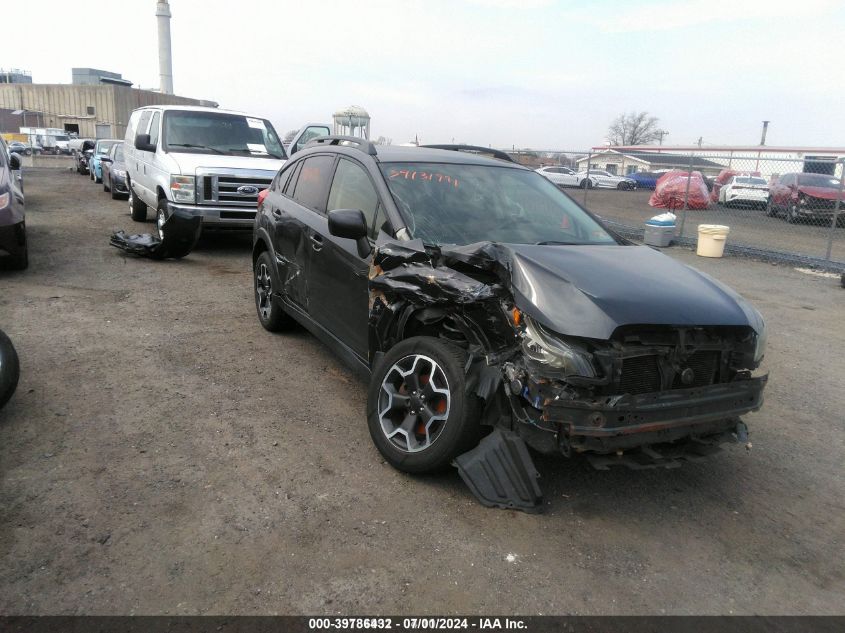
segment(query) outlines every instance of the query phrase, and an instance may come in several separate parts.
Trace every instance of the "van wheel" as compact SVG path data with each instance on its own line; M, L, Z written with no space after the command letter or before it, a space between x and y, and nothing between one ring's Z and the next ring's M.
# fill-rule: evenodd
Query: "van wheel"
M367 415L370 434L380 453L393 467L408 473L424 473L438 471L448 466L454 458L475 446L481 437L479 420L480 402L476 395L468 392L464 370L466 355L464 350L443 340L431 337L413 337L400 342L385 355L373 372L368 390Z
M135 193L131 185L131 181L127 183L129 190L129 198L128 203L130 215L134 221L141 222L145 222L147 218L147 205L141 201Z
M156 228L159 239L164 240L164 226L169 216L168 213L168 202L165 198L161 198L158 203L156 217Z

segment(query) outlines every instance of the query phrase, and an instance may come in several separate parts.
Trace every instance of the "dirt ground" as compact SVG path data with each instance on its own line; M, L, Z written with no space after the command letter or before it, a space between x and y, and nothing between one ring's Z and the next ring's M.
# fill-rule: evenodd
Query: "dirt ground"
M0 271L0 324L17 346L23 370L19 389L0 417L0 614L283 614L287 613L758 614L842 613L845 500L843 428L845 356L844 291L835 279L741 259L705 260L675 248L666 252L725 281L754 302L769 322L769 347L764 367L772 374L763 410L746 417L754 449L730 446L707 461L670 471L593 471L583 460L538 459L548 506L542 515L486 509L476 502L455 473L426 478L405 476L384 463L370 441L364 420L365 386L309 334L269 335L254 315L249 259L250 237L227 234L206 239L182 262L158 262L129 258L107 244L112 229L138 230L123 201L113 201L88 179L69 172L32 169L25 174L32 267L26 272Z

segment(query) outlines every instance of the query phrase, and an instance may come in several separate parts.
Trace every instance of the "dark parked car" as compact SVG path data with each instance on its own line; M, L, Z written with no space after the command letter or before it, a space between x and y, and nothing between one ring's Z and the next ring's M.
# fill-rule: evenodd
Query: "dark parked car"
M6 261L12 268L20 270L28 267L28 257L25 222L24 196L20 172L21 164L21 158L17 153L8 153L5 141L0 137L0 262Z
M73 150L76 164L76 170L78 174L85 175L90 174L89 164L95 147L96 141L92 139L84 139L79 145L79 147Z
M839 199L839 209L838 222L841 227L845 222L845 194L840 194L840 180L832 175L809 173L787 173L769 182L769 195L766 207L766 214L772 217L783 213L787 222L792 223L805 219L815 224L830 225L836 206L837 199Z
M124 161L123 142L113 144L108 155L101 158L103 189L106 192L110 192L112 199L117 199L123 197L128 197L129 193L126 183L126 167Z
M760 313L740 296L717 281L654 250L626 242L541 175L517 165L463 152L411 147L376 146L363 140L331 136L317 139L292 157L276 176L256 215L253 257L255 300L259 322L269 331L285 330L297 321L369 378L367 418L372 439L388 463L411 474L433 471L454 463L475 494L487 505L536 509L540 498L527 445L546 453L591 455L594 466L625 465L633 468L677 465L679 460L699 457L729 438L746 438L740 415L760 408L766 377L753 375L763 357L767 333Z
M12 141L8 143L8 151L11 153L16 153L28 156L32 154L32 150L30 146L26 144L19 141Z
M638 189L655 189L657 181L663 174L650 172L635 172L627 174L627 177L635 181Z

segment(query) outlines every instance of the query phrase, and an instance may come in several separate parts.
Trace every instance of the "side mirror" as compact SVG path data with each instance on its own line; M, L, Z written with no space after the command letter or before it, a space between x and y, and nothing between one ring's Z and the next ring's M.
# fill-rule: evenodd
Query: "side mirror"
M109 163L113 162L111 158L108 156L104 155L99 159L104 163Z
M20 156L16 153L12 153L9 160L10 164L11 170L21 170L21 160Z
M292 155L298 151L299 151L300 147L298 142L294 144L291 144L288 148L288 155Z
M367 238L367 230L366 221L363 212L358 209L337 209L328 212L328 223L329 233L334 236L349 239L355 240L358 250L359 256L363 258L368 256L371 251L369 240Z
M150 138L149 134L138 134L135 138L135 148L142 151L156 152L156 145L150 143Z

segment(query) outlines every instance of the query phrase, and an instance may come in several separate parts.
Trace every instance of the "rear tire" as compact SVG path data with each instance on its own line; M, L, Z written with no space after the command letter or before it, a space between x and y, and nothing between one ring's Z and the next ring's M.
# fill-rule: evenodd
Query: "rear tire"
M19 360L15 349L10 339L4 332L0 331L0 409L6 404L14 392L17 386L19 378Z
M269 252L264 251L257 258L253 267L254 289L256 309L260 324L268 331L277 332L291 329L295 324L295 320L282 310L273 294L281 290L274 273Z
M777 210L771 198L768 198L766 204L764 208L766 216L769 217L775 217L777 214Z
M373 372L368 391L367 414L369 431L377 448L386 461L399 470L419 474L439 471L449 466L454 458L476 446L481 436L480 417L480 401L474 393L468 393L464 368L467 356L464 350L443 340L431 337L413 337L400 342L387 352Z
M135 194L130 182L128 180L127 186L129 190L129 210L132 219L137 222L145 222L147 219L147 205Z

